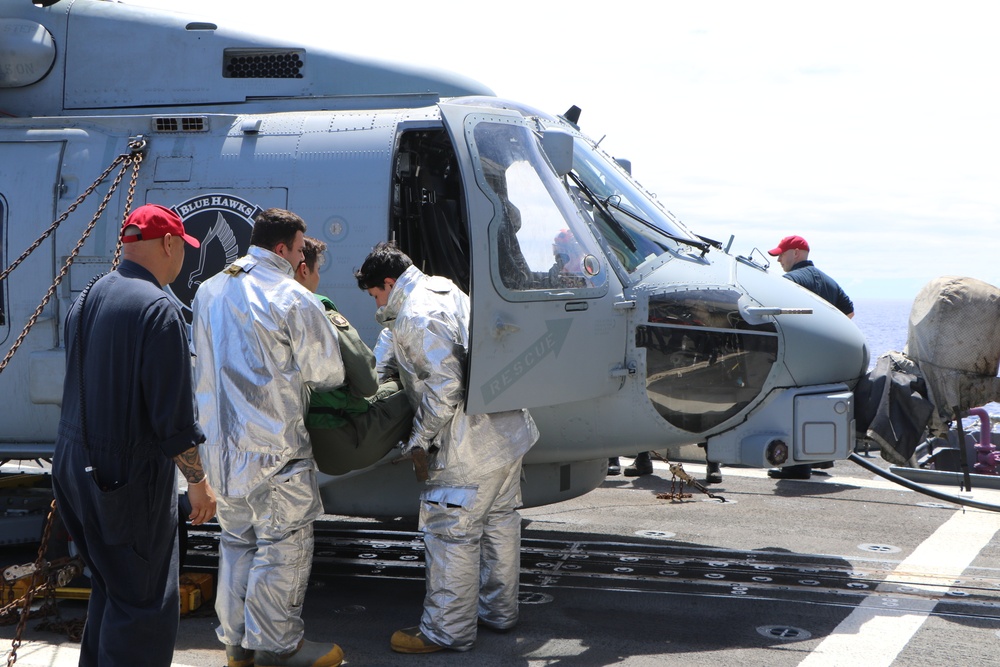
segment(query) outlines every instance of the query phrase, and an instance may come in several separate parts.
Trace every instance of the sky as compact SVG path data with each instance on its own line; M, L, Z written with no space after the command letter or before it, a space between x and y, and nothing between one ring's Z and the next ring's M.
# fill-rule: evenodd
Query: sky
M500 95L555 114L576 105L582 108L581 129L614 156L631 160L634 176L693 232L732 244L733 253L767 252L785 235L802 234L812 246L810 259L842 285L853 299L912 299L924 284L940 275L965 275L1000 285L994 235L1000 224L1000 45L994 3L986 0L940 2L772 0L681 0L556 3L525 2L471 3L466 0L379 0L367 3L320 0L129 0L129 4L173 8L220 24L256 28L355 55L451 71L484 83Z

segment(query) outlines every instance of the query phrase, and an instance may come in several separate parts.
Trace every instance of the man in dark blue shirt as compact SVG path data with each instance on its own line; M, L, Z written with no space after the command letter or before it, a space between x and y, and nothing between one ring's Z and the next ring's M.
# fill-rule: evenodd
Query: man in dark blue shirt
M791 280L821 297L849 317L853 319L854 311L853 303L841 287L831 278L817 268L808 258L810 249L805 239L800 236L789 236L782 239L776 248L768 251L769 255L776 256L785 273L784 277Z
M805 239L800 236L794 235L783 238L776 248L769 250L767 254L777 257L779 263L785 272L784 277L813 292L834 306L849 318L854 317L854 307L851 300L840 286L830 277L819 269L808 259L810 248ZM812 468L829 468L833 466L832 461L813 464L802 464L770 469L767 474L774 479L799 479L806 480L810 478Z
M192 382L192 362L186 327L178 307L162 289L179 275L186 243L198 248L199 242L186 234L181 219L173 210L150 204L134 210L123 227L124 259L118 268L87 287L68 312L64 328L67 362L61 415L53 463L54 491L62 520L90 570L92 587L79 662L80 666L171 665L179 618L176 469L180 469L187 481L194 525L206 522L215 515L215 497L202 470L198 446L205 438L197 421Z

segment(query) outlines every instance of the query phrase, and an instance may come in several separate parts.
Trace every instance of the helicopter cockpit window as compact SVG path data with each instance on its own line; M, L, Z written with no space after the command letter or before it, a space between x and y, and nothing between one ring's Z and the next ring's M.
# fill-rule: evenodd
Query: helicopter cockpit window
M606 156L582 138L577 138L574 147L573 172L570 176L570 186L584 212L590 217L625 270L631 274L646 262L672 250L682 250L688 247L675 239L694 241L698 240L639 188Z
M694 433L701 433L722 423L736 415L759 396L777 358L778 336L773 323L751 325L744 320L739 311L740 293L729 289L697 289L650 296L648 325L636 327L636 347L646 348L647 370L647 394L659 414L675 427Z
M473 129L474 147L481 169L481 187L494 203L496 213L491 226L491 258L494 280L505 293L526 293L514 298L580 297L588 296L588 292L602 293L608 279L593 237L586 231L578 209L542 154L536 136L524 125L504 123L481 122Z

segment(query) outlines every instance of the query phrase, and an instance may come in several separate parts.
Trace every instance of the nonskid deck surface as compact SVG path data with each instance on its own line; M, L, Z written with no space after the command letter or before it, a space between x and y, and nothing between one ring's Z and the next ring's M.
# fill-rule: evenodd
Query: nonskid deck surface
M679 502L655 498L671 489L670 471L657 461L653 475L634 478L610 477L596 492L563 503L525 510L521 555L521 623L507 635L481 631L472 654L446 652L420 657L422 665L464 665L471 659L482 665L656 665L679 659L687 665L928 665L951 664L1000 665L995 647L1000 626L999 514L961 508L893 486L846 461L808 481L774 481L761 470L723 467L723 483L709 488L728 502L711 501L690 487L691 498ZM349 665L404 665L414 658L392 654L387 645L391 631L418 622L424 589L422 543L412 519L378 521L327 516L317 523L314 569L304 611L308 637L341 643ZM174 665L218 665L221 653L213 632L218 622L209 605L182 619ZM30 621L18 665L75 665L76 647L51 633L33 631ZM212 570L217 560L217 526L190 531L185 568ZM975 489L972 496L983 502L1000 502L1000 491ZM61 602L64 616L82 615L82 602ZM685 464L688 472L700 480L705 467ZM13 627L1 627L0 637L11 638Z
M877 590L883 594L891 592L905 610L907 601L940 599L933 613L1000 619L1000 568L969 568L961 579L926 584L927 574L893 561L866 559L847 560L831 556L773 551L755 552L658 543L558 539L558 532L548 538L524 537L521 546L521 585L526 601L548 589L591 589L686 595L732 595L764 600L807 600L815 604L854 605ZM405 530L354 530L321 524L317 525L312 577L334 586L342 576L424 581L423 544L419 533ZM190 534L186 564L192 569L215 569L218 534L216 526Z

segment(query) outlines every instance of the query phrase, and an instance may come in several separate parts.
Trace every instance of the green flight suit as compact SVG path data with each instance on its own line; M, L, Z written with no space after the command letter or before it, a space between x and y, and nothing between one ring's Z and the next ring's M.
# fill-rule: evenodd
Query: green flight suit
M338 475L370 466L380 460L402 440L407 439L412 425L413 411L398 381L391 380L379 385L375 369L374 355L345 317L338 312L333 302L324 296L318 296L325 307L327 316L337 330L346 378L345 385L332 391L312 393L306 424L312 441L314 457L321 472L332 475Z

